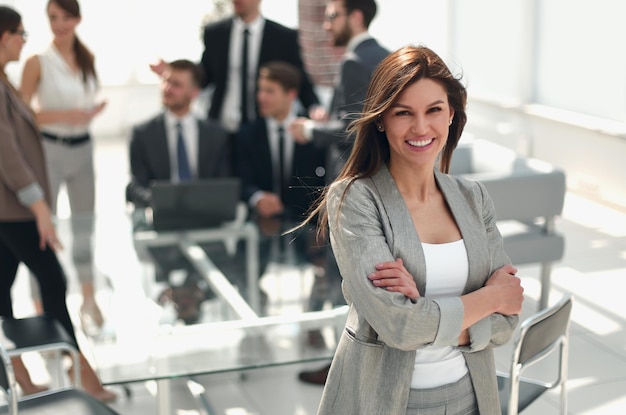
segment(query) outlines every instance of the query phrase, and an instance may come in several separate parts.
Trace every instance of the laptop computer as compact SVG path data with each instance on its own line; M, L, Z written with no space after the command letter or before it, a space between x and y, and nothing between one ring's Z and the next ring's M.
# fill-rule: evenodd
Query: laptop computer
M166 181L157 181L152 186L152 217L154 231L170 231L217 227L228 221L236 220L237 206L240 199L240 190L241 186L240 179L235 177L203 179L176 183Z

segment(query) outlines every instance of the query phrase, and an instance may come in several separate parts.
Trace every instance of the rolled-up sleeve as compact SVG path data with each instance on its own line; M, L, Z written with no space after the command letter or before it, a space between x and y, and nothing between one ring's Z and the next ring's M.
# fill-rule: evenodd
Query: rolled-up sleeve
M432 300L439 306L440 314L440 320L437 335L432 344L434 346L448 346L458 343L458 338L462 328L462 324L464 316L464 306L460 297L446 297Z
M38 183L35 182L17 191L17 197L21 204L27 207L40 200L44 198L44 191Z

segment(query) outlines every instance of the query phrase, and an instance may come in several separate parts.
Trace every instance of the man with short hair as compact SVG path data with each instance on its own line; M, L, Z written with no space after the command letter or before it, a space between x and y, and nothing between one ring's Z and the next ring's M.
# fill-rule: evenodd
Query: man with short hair
M309 143L302 144L294 141L289 132L287 127L296 117L293 104L298 94L302 78L296 67L286 62L276 61L263 64L259 70L257 93L258 106L261 117L241 128L238 138L238 145L240 156L239 172L242 180L243 198L260 217L282 216L297 221L302 220L309 207L318 196L325 183L325 151Z
M133 227L138 228L146 226L143 209L152 205L152 184L156 181L180 182L208 178L230 176L229 151L226 131L217 123L200 119L191 113L191 105L200 93L202 78L202 70L194 63L188 60L176 60L167 64L167 68L162 74L161 92L163 112L133 128L130 144L130 158L131 180L126 189L126 200L134 204ZM149 247L148 252L155 267L155 281L168 283L168 291L180 292L188 289L198 278L195 271L177 248L165 247ZM180 308L176 317L187 324L197 321L200 317L200 308L188 310L192 313L188 315ZM185 270L187 274L181 286L175 279L170 279L173 270ZM208 291L203 293L203 299L213 294Z
M348 137L345 131L347 123L360 113L372 73L379 63L388 55L389 51L383 47L369 34L368 29L378 9L375 0L330 0L326 6L324 28L330 35L333 45L346 47L333 93L330 111L330 121L325 123L304 118L297 118L290 127L294 138L300 143L311 142L320 147L328 148L329 158L327 164L329 171L328 178L331 182L341 169L352 148L353 138Z
M130 156L131 180L126 190L126 199L138 208L151 206L151 183L157 180L177 181L230 175L229 150L227 143L227 133L216 123L199 119L191 113L191 104L199 95L203 71L194 63L187 60L177 60L168 64L168 68L163 74L161 88L163 112L151 119L133 128L130 144Z
M318 245L313 227L306 227L288 235L282 235L285 231L300 223L311 205L318 197L326 182L325 151L309 143L302 144L295 142L290 135L287 127L296 117L294 105L303 78L296 67L282 60L264 63L259 70L257 93L257 103L261 117L242 127L238 135L239 171L242 182L242 200L247 203L261 231L260 247L260 274L263 274L270 259L281 263L312 264L321 270L327 249Z

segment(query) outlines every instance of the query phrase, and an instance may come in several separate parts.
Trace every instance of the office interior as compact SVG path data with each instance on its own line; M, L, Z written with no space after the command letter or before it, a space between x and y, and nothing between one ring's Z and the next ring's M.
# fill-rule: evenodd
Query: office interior
M620 290L626 270L626 171L622 165L626 150L626 52L620 42L626 31L621 21L626 5L618 0L581 1L555 0L447 0L438 2L389 0L379 1L379 12L369 32L390 50L407 44L423 44L437 51L464 79L469 91L467 137L487 139L515 151L519 155L547 162L566 171L567 191L563 213L555 225L566 237L566 256L553 267L550 299L554 301L567 291L576 296L571 326L568 390L568 414L620 414L626 411L626 310ZM213 1L117 0L98 2L83 0L79 34L94 52L102 86L101 95L109 102L106 111L93 123L97 177L96 216L104 218L128 215L123 192L128 179L127 145L131 126L159 112L158 78L147 67L158 58L199 60L202 50L200 35L202 22L217 16L219 2L228 10L228 2ZM319 368L323 363L316 362L247 371L203 376L193 380L216 413L231 414L315 414L322 391L320 386L301 384L296 377L299 370ZM45 0L4 0L21 12L29 38L20 61L6 68L10 79L18 83L23 61L50 41L45 12ZM99 298L105 299L110 293L106 278L128 279L143 271L118 260L114 237L104 228L96 229L96 243L111 250L97 250ZM132 398L127 399L120 388L120 399L111 406L125 415L156 413L155 383L132 384ZM176 415L205 414L206 408L189 391L187 379L172 383L172 407ZM263 15L293 28L298 27L298 4L307 1L262 0ZM523 315L534 313L539 296L538 265L520 266L527 297ZM532 414L558 413L558 392L550 392L523 413ZM507 369L511 346L504 346L495 353L498 369ZM22 269L15 288L17 295L29 296L27 275ZM79 306L77 283L70 282L69 308ZM205 114L208 90L197 104L197 114ZM58 207L60 220L68 218L67 202ZM25 302L15 314L27 315L33 311ZM321 97L330 97L329 86L318 86ZM519 195L519 203L532 203L532 195Z

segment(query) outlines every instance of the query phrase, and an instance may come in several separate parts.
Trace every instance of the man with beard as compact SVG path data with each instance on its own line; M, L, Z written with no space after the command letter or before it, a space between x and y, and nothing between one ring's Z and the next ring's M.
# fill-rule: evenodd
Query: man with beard
M368 32L369 26L376 14L377 6L374 0L330 0L326 6L324 28L330 35L334 46L346 47L333 93L330 111L330 121L320 122L303 118L296 119L290 126L291 133L299 143L313 142L316 146L328 148L328 165L329 172L327 177L331 182L339 171L351 150L353 140L345 132L346 125L361 111L371 75L378 64L389 52L376 41Z
M190 180L227 176L231 175L227 132L218 123L200 119L191 112L191 105L200 93L203 72L199 66L188 60L177 60L169 63L162 75L161 91L163 112L133 128L130 144L130 158L131 180L126 189L126 200L134 204L133 227L140 228L146 225L143 210L152 204L152 184L156 181L170 181L175 183ZM177 248L165 247L151 247L148 251L156 268L155 281L169 283L172 290L181 289L170 280L172 271L182 269L187 273L185 280L190 281L197 279L195 272ZM179 309L178 317L187 323L198 319L200 315L185 315L184 310Z
M130 144L130 153L131 181L126 190L126 199L134 204L136 208L143 208L151 205L151 183L158 180L177 182L187 180L225 176L230 175L229 154L226 131L216 123L202 120L191 114L191 104L200 92L202 75L201 70L195 63L187 60L178 60L170 63L163 75L161 88L164 111L155 117L133 128Z
M343 166L352 149L353 139L346 132L347 124L361 112L371 76L378 64L388 55L389 51L381 46L368 32L369 26L376 14L377 6L374 0L330 0L326 5L324 29L329 32L334 46L345 46L346 48L334 88L330 111L330 121L320 122L298 117L290 126L290 133L298 143L312 143L316 146L325 148L327 152L327 172L326 177L329 183L333 181ZM326 297L330 298L333 306L345 305L341 292L341 277L331 249L328 249L324 276L315 278L313 293L322 289L327 292ZM299 379L305 382L324 385L330 365L318 370L306 371L299 373ZM320 308L319 301L311 303L313 308Z

